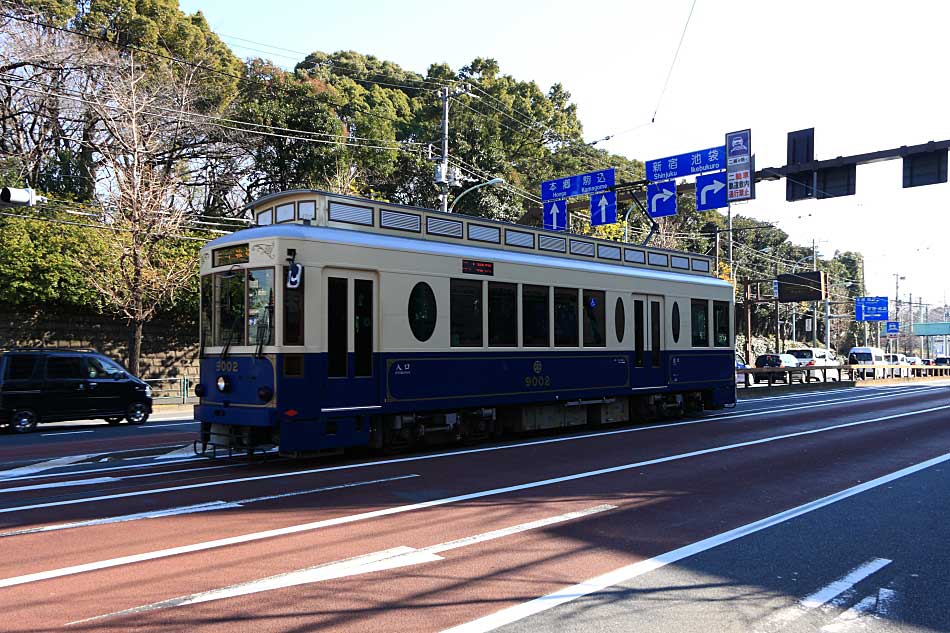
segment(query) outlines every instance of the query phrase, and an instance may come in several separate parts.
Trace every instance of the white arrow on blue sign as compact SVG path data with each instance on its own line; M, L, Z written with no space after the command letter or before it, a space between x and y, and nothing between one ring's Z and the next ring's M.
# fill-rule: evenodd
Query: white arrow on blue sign
M711 210L721 208L728 206L726 186L726 172L722 172L714 174L697 176L696 183L696 205L697 210Z
M656 184L648 184L647 189L647 210L650 217L655 218L673 215L677 214L676 191L676 187L675 182L669 181Z
M566 229L566 221L567 199L563 200L553 200L543 202L543 227L548 230L562 231Z
M616 192L605 192L601 194L595 194L591 196L590 201L591 226L597 226L609 224L615 224L617 221L617 215Z

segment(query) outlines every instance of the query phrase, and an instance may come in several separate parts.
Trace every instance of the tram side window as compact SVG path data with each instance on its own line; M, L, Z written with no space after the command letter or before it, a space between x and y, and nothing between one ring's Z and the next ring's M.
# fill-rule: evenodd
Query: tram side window
M489 346L517 347L517 285L510 283L488 282L488 310L489 332Z
M254 270L248 271L248 285L247 320L248 344L253 345L273 345L274 339L274 308L275 304L274 291L274 272L272 268Z
M548 347L550 343L549 288L545 286L525 285L522 288L522 334L524 347Z
M354 350L355 376L373 376L373 281L364 279L356 279L354 283Z
M220 273L215 274L215 299L216 307L213 321L214 329L213 346L238 346L244 344L245 336L245 270L240 270Z
M640 300L634 300L634 337L635 367L644 367L644 355L645 343L644 330L644 301Z
M606 328L605 309L605 295L604 291L584 290L583 294L584 308L583 341L584 347L602 347L606 345L606 337L605 332Z
M714 345L717 347L729 347L730 343L729 336L730 327L729 312L729 303L721 301L713 301L713 308L714 334Z
M650 337L651 341L652 363L652 367L659 368L661 365L661 304L657 301L650 301L650 328L651 332Z
M709 346L709 310L708 301L691 299L691 334L693 347L705 347Z
M450 279L450 325L451 347L481 347L483 343L482 310L482 282L468 279Z
M579 342L578 329L578 291L574 289L555 288L554 295L554 318L555 346L562 347L577 347Z
M283 345L305 345L304 326L304 280L302 276L296 288L286 288L286 284L283 290L284 298L283 329ZM290 270L285 266L283 270L283 279L287 279Z
M348 315L347 288L348 280L344 278L329 277L327 293L327 341L328 363L328 377L347 377L347 368L348 330L347 325Z
M214 305L213 295L214 283L213 275L205 275L201 280L201 298L200 327L201 345L204 346L210 345L212 341Z

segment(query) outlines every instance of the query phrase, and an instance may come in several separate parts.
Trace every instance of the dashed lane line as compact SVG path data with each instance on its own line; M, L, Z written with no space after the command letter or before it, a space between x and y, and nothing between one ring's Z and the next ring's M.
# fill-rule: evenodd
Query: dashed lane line
M541 480L468 493L400 506L396 506L323 520L158 550L32 573L0 580L0 588L8 587L98 570L224 547L310 531L419 510L563 483L706 455L847 428L946 410L950 410L950 405L946 405L852 422L716 447ZM942 461L950 458L949 454L938 458Z

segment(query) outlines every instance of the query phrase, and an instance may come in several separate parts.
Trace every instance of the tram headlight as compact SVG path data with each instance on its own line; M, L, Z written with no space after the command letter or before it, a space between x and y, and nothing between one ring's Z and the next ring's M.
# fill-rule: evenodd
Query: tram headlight
M226 376L218 376L216 382L216 387L220 393L224 393L230 391L231 386L230 381Z
M194 392L197 397L202 398L206 393L206 388L204 384L199 383L195 385Z
M269 387L263 386L258 388L257 393L260 400L265 403L270 401L273 396L273 390Z

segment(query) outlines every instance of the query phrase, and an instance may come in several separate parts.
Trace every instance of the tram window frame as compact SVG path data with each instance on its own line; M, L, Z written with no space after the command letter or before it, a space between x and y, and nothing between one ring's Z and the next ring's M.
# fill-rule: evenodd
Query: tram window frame
M580 326L579 313L579 289L554 287L554 341L555 347L579 347L580 343L579 330Z
M451 278L450 283L450 347L484 347L483 309L483 281L479 280Z
M301 220L307 220L314 221L316 218L316 201L312 200L306 200L297 202L297 218Z
M354 319L353 323L354 333L354 377L369 377L373 376L374 326L374 288L375 284L373 280L356 278L353 282L353 295ZM360 298L364 298L364 302L360 303Z
M522 284L521 292L522 346L534 348L551 346L551 329L550 325L551 291L549 286L526 284ZM541 298L543 294L543 311L541 307Z
M420 342L426 342L431 338L437 326L438 308L436 296L430 284L424 281L420 281L415 284L410 292L407 307L407 319L413 336Z
M660 368L662 363L662 357L661 353L662 345L662 332L661 328L662 310L660 301L650 300L650 336L652 363L652 368Z
M214 273L202 276L200 284L200 309L199 316L200 326L199 331L201 347L210 346L213 339L214 327L213 329L215 308L214 295Z
M273 208L269 208L257 214L256 219L256 224L259 226L267 226L273 224Z
M641 299L635 299L633 308L634 328L634 357L635 367L644 367L645 359L645 305L645 301Z
M246 299L245 307L246 339L249 345L261 345L260 334L261 325L256 322L252 325L252 293L251 278L257 273L264 273L265 278L269 277L270 289L270 296L267 304L263 306L268 323L265 340L262 345L269 346L274 345L275 335L275 325L274 320L275 316L276 296L274 267L261 267L246 270L245 281L245 289Z
M298 287L289 289L285 282L282 287L283 297L283 311L282 320L283 324L282 339L283 346L304 346L306 339L305 316L306 312L305 303L305 277L301 276ZM287 280L289 273L289 266L283 266L281 280Z
M709 332L709 301L704 299L690 299L690 315L691 347L710 347Z
M348 320L349 282L348 278L328 276L327 281L326 303L327 315L327 377L332 378L348 378L349 324Z
M714 334L713 341L715 347L730 347L730 306L729 302L723 301L713 301L713 330Z
M246 339L246 323L247 309L246 302L247 270L242 268L233 270L219 272L214 274L214 294L213 335L212 346L223 347L228 345L235 346L244 346ZM240 279L240 313L233 306L226 316L222 311L225 307L222 295L222 289L224 285L234 285L232 298L238 296L237 284L232 283L236 279ZM240 324L225 328L224 323ZM235 338L229 334L233 333L239 335Z
M274 211L274 224L292 222L295 220L295 203L291 202L275 206Z
M673 343L678 343L681 335L681 313L678 302L674 301L671 310L671 316L670 320L671 324L671 334L673 339Z
M518 291L516 283L502 282L488 282L488 343L490 347L518 347Z
M618 344L622 343L625 335L626 325L626 314L623 297L617 297L615 302L614 317L615 333Z
M605 292L600 290L583 289L583 347L606 347L606 319Z

